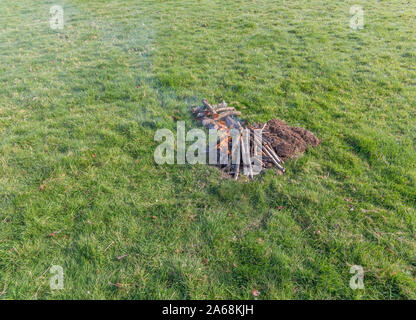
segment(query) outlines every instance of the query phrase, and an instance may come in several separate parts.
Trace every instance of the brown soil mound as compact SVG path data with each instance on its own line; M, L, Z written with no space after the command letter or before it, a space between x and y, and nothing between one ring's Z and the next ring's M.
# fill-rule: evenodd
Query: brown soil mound
M292 157L298 154L305 152L309 145L316 147L321 142L314 134L309 131L305 129L294 127L290 127L283 121L279 119L273 119L268 121L264 131L268 132L265 134L275 150L278 155L284 160Z

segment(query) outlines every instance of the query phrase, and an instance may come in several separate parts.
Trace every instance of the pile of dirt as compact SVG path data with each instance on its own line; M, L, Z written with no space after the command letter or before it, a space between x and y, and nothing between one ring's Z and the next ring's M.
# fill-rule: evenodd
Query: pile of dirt
M321 141L311 132L306 129L288 126L285 122L279 119L272 119L267 122L264 131L268 133L266 134L267 138L278 155L284 160L295 156L306 151L309 145L315 147L320 144Z

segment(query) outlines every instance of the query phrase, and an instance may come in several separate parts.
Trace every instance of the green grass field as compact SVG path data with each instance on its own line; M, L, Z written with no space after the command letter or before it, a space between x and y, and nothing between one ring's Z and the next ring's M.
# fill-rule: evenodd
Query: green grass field
M252 289L261 292L257 299L416 299L416 5L413 1L219 0L4 1L0 6L0 299L252 299ZM289 124L309 129L324 141L321 145L286 163L287 173L282 176L272 169L253 181L222 179L218 168L202 165L157 165L153 160L155 131L160 128L176 129L176 121L185 121L187 129L199 127L188 110L204 97L215 103L224 99L244 113L244 119L250 122L281 118ZM349 27L351 5L360 5L364 8L365 29L353 30ZM49 8L57 3L64 8L64 30L51 30ZM64 267L64 290L51 290L49 285L51 265ZM364 289L352 290L349 285L352 265L361 265L365 270Z

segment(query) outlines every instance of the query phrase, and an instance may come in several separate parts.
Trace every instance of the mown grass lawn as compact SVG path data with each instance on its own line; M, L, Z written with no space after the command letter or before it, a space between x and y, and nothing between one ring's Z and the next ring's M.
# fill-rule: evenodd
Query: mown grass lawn
M31 1L0 1L0 299L251 299L253 288L260 292L258 299L416 299L416 51L416 3L403 0L379 1L185 0L171 1L141 0L83 1L79 0ZM188 129L198 127L188 109L204 97L217 103L223 98L244 113L245 121L264 121L276 117L313 131L324 143L286 164L287 172L283 177L272 169L251 182L223 179L215 166L156 165L152 156L157 144L153 136L158 128L176 129L176 120L185 121ZM56 4L63 5L65 16L64 30L52 30L49 25L49 8ZM351 30L349 9L353 5L363 5L365 25L363 30ZM352 290L349 285L351 265L361 265L365 270L364 289ZM59 264L64 270L64 290L50 290L50 266Z

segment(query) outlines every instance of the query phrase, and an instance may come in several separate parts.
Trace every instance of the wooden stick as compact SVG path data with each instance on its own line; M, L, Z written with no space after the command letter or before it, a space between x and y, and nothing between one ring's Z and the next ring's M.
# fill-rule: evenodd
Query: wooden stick
M230 112L226 112L219 115L215 120L217 120L217 121L223 118L228 117L233 115L237 115L237 116L241 115L241 112L237 111L228 111Z
M284 163L278 156L274 150L268 145L268 143L265 144L265 145L273 156L274 156L277 161L282 164Z
M232 117L227 116L226 118L225 116L225 120L226 122L228 127L231 128L239 128L238 122L231 118Z
M282 162L278 156L276 154L272 148L271 148L266 144L264 144L264 145L267 149L279 163L283 163Z
M278 161L268 149L266 145L264 144L262 144L263 151L267 154L266 155L270 157L275 165L281 170L284 172L285 172L285 170L280 164ZM259 145L260 143L260 142L256 134L253 135L253 136L255 140Z
M265 166L264 162L257 157L258 156L253 156L253 160L257 162L258 163L263 167Z
M218 113L220 113L226 111L236 111L234 107L224 107L222 108L218 108L214 110Z
M228 107L227 103L223 100L222 102L213 106L215 110L220 109L218 108L223 108Z
M211 113L216 114L216 111L215 110L209 103L206 99L203 99L202 102L207 109L208 107L208 109Z
M262 145L255 134L254 137L256 143L261 145L261 146L263 150L266 154L267 156L271 158L274 163L279 163L269 151L263 143ZM282 167L280 166L278 165L278 167Z
M268 156L263 152L263 156L262 157L264 161L269 162L267 163L273 162L272 158Z
M268 155L272 160L275 165L283 172L285 172L285 170L274 158L267 150L266 148L262 149L265 151L266 155Z
M268 142L266 141L263 145L269 152L270 153L271 153L274 158L279 164L283 164L284 162L281 160L273 149L273 148L270 147ZM257 136L253 129L253 136L257 139L257 143L261 143L260 142L257 137ZM263 130L265 126L262 127L261 131Z

